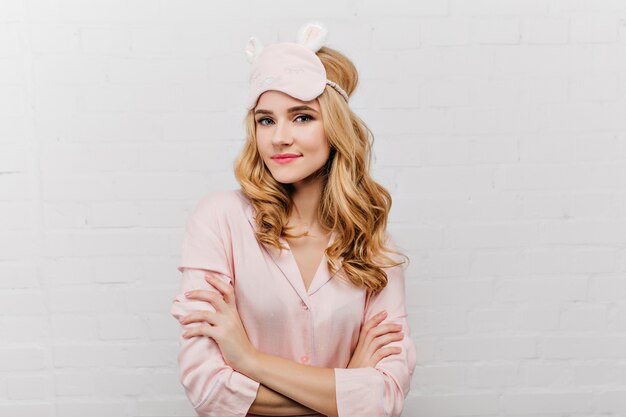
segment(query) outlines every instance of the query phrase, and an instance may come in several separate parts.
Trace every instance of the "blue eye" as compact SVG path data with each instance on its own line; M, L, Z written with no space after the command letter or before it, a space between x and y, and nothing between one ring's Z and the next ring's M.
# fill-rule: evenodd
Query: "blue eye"
M305 114L302 115L300 115L295 119L298 119L302 117L306 118L306 120L304 121L312 120L314 119L310 116Z
M271 119L267 118L262 118L258 120L257 119L257 123L258 123L265 126L266 125L268 124L263 123L264 121L269 120L271 121Z

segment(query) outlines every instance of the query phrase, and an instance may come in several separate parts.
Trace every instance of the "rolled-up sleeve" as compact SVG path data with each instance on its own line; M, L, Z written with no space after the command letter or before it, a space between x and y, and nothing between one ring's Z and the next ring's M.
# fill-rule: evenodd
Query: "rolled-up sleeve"
M338 413L339 417L359 416L366 415L370 417L401 417L404 406L404 401L410 389L410 383L416 364L416 350L415 345L411 338L405 299L404 267L400 265L385 269L388 276L388 284L381 292L371 297L366 307L364 322L384 309L389 313L383 323L391 323L402 324L404 335L402 340L392 342L385 346L397 346L403 348L399 354L392 354L380 360L374 368L335 368L336 393Z
M193 337L186 339L181 334L189 328L199 325L201 323L190 323L182 326L179 338L180 347L178 356L179 376L188 398L200 417L241 417L245 416L255 399L259 387L259 383L236 371L226 364L217 343L210 337ZM177 320L196 310L216 311L212 305L206 301L187 299L183 293L195 289L218 291L204 279L205 275L210 274L232 285L232 273L225 246L227 238L220 223L220 213L216 209L215 200L205 198L200 202L187 222L182 248L182 260L178 269L182 272L180 292L174 297L170 312Z

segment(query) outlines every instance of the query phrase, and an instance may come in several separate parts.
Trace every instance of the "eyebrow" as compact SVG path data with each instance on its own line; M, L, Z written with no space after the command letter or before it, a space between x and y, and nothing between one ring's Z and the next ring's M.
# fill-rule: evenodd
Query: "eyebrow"
M287 109L287 113L292 113L300 111L307 111L305 110L312 111L316 113L318 112L314 109L310 107L305 105L300 105L302 106L297 106ZM274 114L273 112L269 110L260 109L255 111L255 114L266 114L270 115Z

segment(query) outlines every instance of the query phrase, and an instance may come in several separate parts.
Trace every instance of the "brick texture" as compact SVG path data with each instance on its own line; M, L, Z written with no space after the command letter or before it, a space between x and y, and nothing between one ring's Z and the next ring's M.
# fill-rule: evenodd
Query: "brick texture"
M395 197L389 228L412 262L407 271L407 303L418 362L404 417L626 417L626 1L620 0L408 0L304 3L184 0L1 0L0 5L0 415L48 417L193 415L176 375L177 325L167 312L180 280L176 269L185 219L200 197L209 191L236 188L231 165L241 146L248 67L243 45L253 33L265 41L294 40L297 29L308 20L319 19L330 28L328 44L352 57L362 77L350 105L375 133L373 174Z

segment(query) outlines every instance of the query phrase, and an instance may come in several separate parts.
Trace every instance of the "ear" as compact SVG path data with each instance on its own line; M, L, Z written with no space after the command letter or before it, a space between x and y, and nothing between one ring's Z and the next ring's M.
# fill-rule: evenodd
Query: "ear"
M325 26L317 22L310 22L304 26L299 29L297 38L297 42L312 50L313 52L317 52L325 43L328 31Z
M247 59L249 63L253 63L254 59L260 54L263 49L263 45L261 41L257 38L253 36L251 37L246 45L245 51Z

